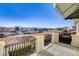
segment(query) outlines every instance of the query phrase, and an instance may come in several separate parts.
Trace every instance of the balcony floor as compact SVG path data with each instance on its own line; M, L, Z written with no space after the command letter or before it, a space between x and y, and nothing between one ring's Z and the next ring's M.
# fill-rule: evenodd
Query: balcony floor
M53 44L47 51L51 53L56 56L79 56L79 48L72 47L71 45L60 43L56 44Z
M34 52L36 53L34 53L27 56L79 56L79 48L72 47L71 45L60 43L56 43L58 44L52 44L54 45L49 44L44 50L38 53ZM48 48L47 49L47 47L48 47Z

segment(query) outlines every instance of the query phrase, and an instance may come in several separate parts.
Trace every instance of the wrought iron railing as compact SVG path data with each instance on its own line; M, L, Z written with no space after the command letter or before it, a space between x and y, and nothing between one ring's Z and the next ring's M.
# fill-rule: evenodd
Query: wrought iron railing
M34 51L35 45L35 41L30 41L26 42L22 42L18 43L5 46L5 55L8 56L18 56L27 55L32 52Z

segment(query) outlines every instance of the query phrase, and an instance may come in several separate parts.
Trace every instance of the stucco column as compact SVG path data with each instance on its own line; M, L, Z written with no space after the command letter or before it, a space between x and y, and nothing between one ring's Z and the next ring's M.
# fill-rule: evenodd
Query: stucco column
M36 40L36 44L35 42L36 48L36 52L38 53L44 49L44 35L39 35L39 34L35 36Z
M79 19L75 19L74 21L76 26L76 34L73 34L71 35L72 39L71 45L75 47L79 47Z
M4 50L5 46L5 42L4 41L0 41L0 56L3 56L5 51L5 48Z
M72 36L71 34L72 40L71 45L75 47L78 47L79 49L79 36L74 34Z
M75 19L74 22L75 27L76 25L76 35L79 35L79 19Z
M52 33L52 43L58 43L59 41L59 33Z
M76 26L76 35L79 35L79 22Z

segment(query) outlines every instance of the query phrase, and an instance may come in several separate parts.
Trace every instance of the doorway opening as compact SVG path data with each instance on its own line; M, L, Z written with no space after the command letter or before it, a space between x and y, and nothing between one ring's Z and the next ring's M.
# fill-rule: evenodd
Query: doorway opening
M71 37L72 36L68 33L63 33L59 34L59 41L60 43L69 44L70 45L72 40Z
M48 34L46 34L44 40L44 46L46 46L51 43L52 37L52 35Z

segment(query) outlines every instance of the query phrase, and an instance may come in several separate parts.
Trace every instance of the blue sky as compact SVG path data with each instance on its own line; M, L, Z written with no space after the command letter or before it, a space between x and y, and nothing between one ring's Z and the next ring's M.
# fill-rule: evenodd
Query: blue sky
M72 20L64 20L64 18L60 15L58 13L55 9L54 6L54 4L50 3L3 3L5 4L0 4L0 26L11 27L15 26L28 27L32 27L47 28L51 28L62 27L74 25L74 21Z

